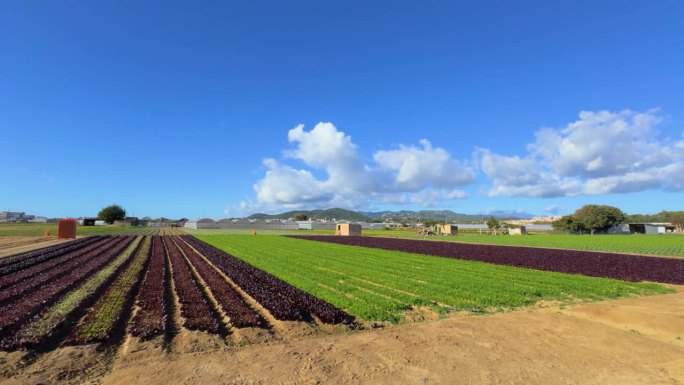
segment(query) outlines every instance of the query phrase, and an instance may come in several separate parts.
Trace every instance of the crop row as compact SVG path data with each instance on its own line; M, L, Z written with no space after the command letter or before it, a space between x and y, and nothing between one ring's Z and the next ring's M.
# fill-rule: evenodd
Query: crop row
M96 249L101 249L111 243L116 241L116 239L108 238L103 238L57 257L46 260L24 269L17 270L0 278L0 287L3 291L0 295L0 302L5 301L9 296L8 288L18 283L27 278L32 278L35 280L39 278L44 281L56 276L61 272L68 271L69 267L74 263L78 263L80 257ZM47 271L50 274L40 274Z
M109 249L111 245L115 244L120 240L114 239L108 239L100 243L92 244L73 252L66 256L47 261L28 269L32 273L27 275L22 271L3 277L7 284L0 292L0 303L6 303L22 295L36 287L46 284L53 280L57 279L61 276L67 274L87 260L88 256L97 255Z
M79 239L61 244L28 252L0 260L0 276L25 269L36 264L62 255L78 249L93 242L100 241L104 237L89 237L87 238Z
M164 310L165 306L166 264L165 252L161 236L153 236L152 241L150 261L148 267L147 272L140 288L137 302L139 309L129 326L129 331L134 335L142 338L147 339L164 332L164 328L166 317Z
M309 314L314 315L325 323L340 323L350 321L353 317L342 310L271 275L191 236L182 236L182 238L200 252L249 295L260 303L276 318L282 320L299 320L306 319Z
M20 329L14 341L21 346L35 346L41 341L49 338L60 331L74 316L80 313L97 299L98 295L114 280L120 271L128 265L134 253L139 248L141 237L137 238L120 254L116 256L106 265L95 273L76 289L71 291L51 307L47 308L34 317L32 321Z
M149 256L151 248L151 237L145 237L137 253L125 269L122 274L117 276L115 280L103 295L96 302L78 326L73 329L68 339L69 344L83 344L93 342L104 342L110 338L115 328L129 311L124 307L132 301L135 294L136 283L140 280Z
M174 237L176 242L202 279L206 284L223 311L230 319L231 324L236 327L266 327L267 325L265 321L255 310L251 308L235 289L232 288L221 275L221 274L209 265L206 260L186 243L177 237Z
M42 310L58 301L62 296L81 284L85 280L99 270L114 257L118 255L133 241L134 237L121 237L115 245L99 253L94 251L84 256L82 263L75 266L67 273L54 280L36 287L32 287L18 300L13 300L0 308L0 337L4 338L2 345L13 346L18 342L13 340L16 328Z
M217 319L213 314L210 306L203 296L201 286L194 278L187 262L182 255L180 250L170 237L164 237L167 250L172 268L174 286L180 303L180 313L184 320L184 325L187 329L194 330L200 330L214 333L218 332L219 325Z
M569 250L465 244L458 243L359 236L351 237L327 236L290 236L293 238L355 246L360 246L466 260L476 261L541 270L612 278L631 281L648 281L678 284L684 284L684 259L659 258L655 257Z

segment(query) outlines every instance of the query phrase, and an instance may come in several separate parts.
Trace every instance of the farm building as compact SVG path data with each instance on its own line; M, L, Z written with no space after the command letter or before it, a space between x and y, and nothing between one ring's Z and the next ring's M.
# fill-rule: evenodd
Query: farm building
M345 223L341 223L343 224L338 224L335 231L335 235L346 236L356 236L361 235L362 231L361 225L357 224Z
M667 224L651 224L646 223L642 224L629 224L629 232L633 234L663 234L669 232L674 232L675 226Z
M527 235L527 231L526 226L521 226L518 228L510 228L509 231L509 235Z
M298 229L303 230L313 230L312 221L298 221L296 222L298 225Z
M23 212L17 212L4 211L0 212L0 220L9 222L13 222L20 221L25 217L25 213Z
M458 235L458 227L457 225L449 224L445 224L441 225L437 225L436 231L437 229L438 234L445 235Z
M129 217L125 217L124 220L130 222L131 225L134 226L138 226L140 221L138 217L134 217L133 216Z
M133 225L131 221L127 220L115 220L113 223L114 226L131 226Z
M84 226L95 226L95 222L99 219L98 218L92 217L85 217L78 220L78 224Z

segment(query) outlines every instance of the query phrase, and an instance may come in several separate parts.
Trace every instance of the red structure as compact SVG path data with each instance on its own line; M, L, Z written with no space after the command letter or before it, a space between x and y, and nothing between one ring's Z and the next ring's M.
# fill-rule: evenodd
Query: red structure
M75 219L63 219L58 221L58 238L63 239L76 238L76 229L77 223Z

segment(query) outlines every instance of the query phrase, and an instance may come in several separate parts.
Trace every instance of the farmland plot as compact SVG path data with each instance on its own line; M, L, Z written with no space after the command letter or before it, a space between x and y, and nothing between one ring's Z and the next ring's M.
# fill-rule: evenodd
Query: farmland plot
M450 311L480 313L529 305L542 301L587 301L671 292L663 286L555 273L377 249L321 243L276 236L227 236L203 237L214 246L190 236L172 236L96 237L60 248L13 257L1 277L9 290L24 287L0 303L1 338L0 383L5 379L49 383L74 380L97 382L97 378L127 367L132 362L143 362L158 371L160 362L174 366L177 357L196 357L185 353L202 351L220 357L220 367L232 364L229 376L241 376L244 363L237 356L250 348L260 348L256 362L281 362L280 352L292 350L292 343L302 342L305 347L315 340L298 336L325 335L326 344L316 351L329 351L330 341L357 336L376 345L378 333L350 333L351 327L376 328L381 321L399 322L434 317ZM418 329L390 329L392 346L396 346L397 338ZM442 339L443 328L425 340ZM349 360L348 350L344 348L340 360ZM206 354L193 359L205 362ZM258 346L241 348L256 341ZM84 345L63 349L59 346ZM144 375L132 376L147 381ZM21 274L27 269L35 274ZM287 344L274 344L283 339Z
M500 245L551 248L574 250L596 251L612 253L621 253L684 257L684 236L676 234L649 235L637 234L628 235L620 234L577 235L571 234L532 234L525 236L493 235L480 235L462 232L457 236L436 236L427 238L422 235L418 235L412 230L367 230L363 234L380 237L394 237L410 239L422 239L449 242ZM333 235L331 234L319 234L323 235Z
M191 330L228 337L238 329L251 328L267 334L277 333L273 329L280 321L305 321L309 324L350 322L353 317L343 311L308 293L304 292L273 276L226 254L194 238L174 236L109 236L83 239L9 258L0 265L0 342L2 350L31 349L46 351L62 345L75 345L92 343L121 344L127 333L144 341L163 335L165 345L172 341L178 331ZM248 339L261 334L248 333L244 337Z
M456 259L480 261L484 262L543 270L636 281L651 281L676 284L684 284L684 259L663 258L605 253L596 253L568 250L460 244L449 242L440 242L387 238L365 237L361 236L351 237L319 236L295 236L300 239L400 251L404 251Z
M429 307L439 312L458 310L474 312L513 308L551 300L569 301L576 300L593 300L670 292L667 288L654 284L625 282L611 279L589 277L495 265L478 262L439 258L401 252L309 241L276 236L196 236L200 239L319 298L365 320L400 322L409 310Z

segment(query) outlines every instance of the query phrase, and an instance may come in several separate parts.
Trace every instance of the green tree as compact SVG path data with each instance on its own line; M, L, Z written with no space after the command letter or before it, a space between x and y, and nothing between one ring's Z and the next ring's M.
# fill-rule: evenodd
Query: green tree
M576 232L586 230L582 223L576 219L572 215L568 215L560 218L552 223L554 230L561 231L565 231Z
M123 220L126 215L126 211L121 206L117 205L109 205L101 210L98 214L99 219L103 220L110 224L117 220Z
M496 235L496 231L499 227L500 229L500 224L498 220L493 216L491 216L487 219L486 223L489 229L492 230L495 235Z
M678 233L679 232L683 232L684 230L684 212L679 212L671 214L670 219L670 223L676 227Z
M307 221L308 219L307 215L303 214L296 214L294 217L295 220L298 221Z
M622 224L625 220L626 216L621 210L613 206L601 205L586 205L574 212L573 217L578 221L593 234L597 231L606 230L615 225Z

